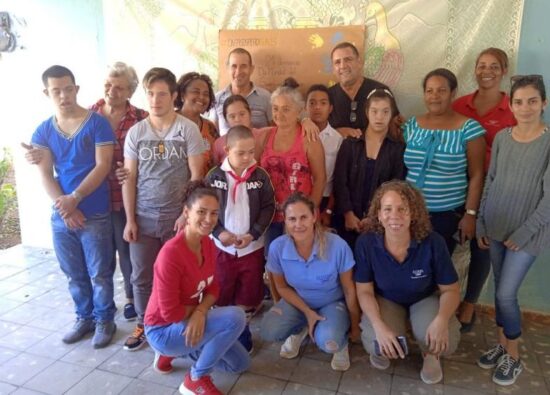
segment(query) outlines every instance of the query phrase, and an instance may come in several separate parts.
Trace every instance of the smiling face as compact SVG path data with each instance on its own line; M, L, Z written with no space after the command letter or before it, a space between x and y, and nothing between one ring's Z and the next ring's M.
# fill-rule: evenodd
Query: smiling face
M355 85L362 76L363 65L360 57L356 55L350 47L346 47L335 50L332 56L332 65L333 73L341 85L346 86Z
M106 80L104 84L104 99L108 105L115 108L120 107L126 106L126 102L130 99L131 95L130 84L126 77L119 77L109 76Z
M314 213L310 209L304 202L296 202L287 206L285 210L285 225L287 233L293 238L296 243L303 241L306 241L314 237L314 227L316 220Z
M219 206L218 200L212 196L206 195L198 198L192 203L190 207L185 206L184 211L187 217L187 226L189 230L202 236L207 236L212 232L218 220Z
M426 82L426 85L424 91L424 100L428 112L434 115L439 115L443 114L451 109L451 104L455 96L456 92L451 90L448 80L442 76L434 75L429 78Z
M228 69L229 75L231 79L231 84L235 87L241 88L245 88L249 86L251 81L250 81L254 68L247 54L243 53L233 53L229 56L228 63Z
M308 94L306 105L306 110L309 117L316 125L325 125L333 108L331 104L327 93L323 91L313 91Z
M506 74L507 70L502 68L502 66L496 57L488 53L480 56L476 65L475 71L475 75L478 86L483 89L499 88L503 77Z
M531 85L525 86L515 90L511 99L511 110L518 123L531 124L535 124L539 123L542 115L542 112L546 106L547 102L542 100L540 92L536 88Z
M185 92L182 92L183 106L184 111L197 115L204 113L208 108L210 104L210 94L208 84L204 80L200 79L195 79L189 83L185 89Z
M239 101L236 101L228 106L227 107L226 116L226 120L230 127L239 126L239 125L251 128L251 116L250 111L246 108L245 104Z
M386 235L395 235L395 236L407 234L410 232L410 226L411 222L410 209L406 201L395 191L389 189L382 197L380 201L380 209L378 213L378 219L384 228Z
M47 87L44 92L52 101L57 110L61 113L71 113L77 106L77 102L76 100L79 87L73 83L72 79L68 75L60 78L47 78Z
M298 106L288 95L282 94L274 98L272 102L272 110L273 120L276 125L280 128L287 128L296 127L300 113Z
M368 125L369 128L378 133L387 133L392 116L391 102L389 98L372 98L369 103L366 113L367 118L369 122Z

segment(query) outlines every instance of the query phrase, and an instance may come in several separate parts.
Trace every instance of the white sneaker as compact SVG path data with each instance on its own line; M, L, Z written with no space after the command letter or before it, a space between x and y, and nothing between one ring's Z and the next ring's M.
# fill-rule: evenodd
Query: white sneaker
M423 382L427 384L435 384L439 382L443 379L443 374L441 365L439 357L431 354L425 354L423 357L423 364L420 376Z
M349 369L350 367L350 362L348 346L347 344L343 349L333 354L331 365L332 369L336 371L345 371Z
M303 341L308 334L307 326L302 331L297 334L289 336L281 347L280 352L280 357L287 359L292 359L298 356L300 349L300 347Z

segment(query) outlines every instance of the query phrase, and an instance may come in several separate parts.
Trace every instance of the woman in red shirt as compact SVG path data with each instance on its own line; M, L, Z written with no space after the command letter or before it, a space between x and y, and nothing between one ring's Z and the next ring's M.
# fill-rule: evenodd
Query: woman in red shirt
M181 394L222 394L212 383L209 373L215 368L234 373L239 373L249 368L250 358L246 350L237 340L246 325L245 311L235 306L222 307L210 310L219 294L219 286L214 278L215 268L215 246L209 236L218 220L219 203L216 192L202 181L191 181L186 188L184 210L188 220L184 230L166 243L160 251L154 266L153 290L145 314L145 331L149 343L156 352L153 368L160 373L170 373L172 369L171 361L177 357L190 357L194 362L179 389Z

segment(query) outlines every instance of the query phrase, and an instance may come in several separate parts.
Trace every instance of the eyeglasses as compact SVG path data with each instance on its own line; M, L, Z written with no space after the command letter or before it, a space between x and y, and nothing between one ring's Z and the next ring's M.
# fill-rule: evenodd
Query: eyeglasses
M352 123L356 121L357 119L357 115L355 111L356 111L358 106L358 102L356 101L352 101L351 103L351 107L350 118L349 118Z
M543 82L543 76L539 74L532 74L530 75L516 75L511 77L510 80L511 84L514 84L521 81L522 82L530 82L534 83Z

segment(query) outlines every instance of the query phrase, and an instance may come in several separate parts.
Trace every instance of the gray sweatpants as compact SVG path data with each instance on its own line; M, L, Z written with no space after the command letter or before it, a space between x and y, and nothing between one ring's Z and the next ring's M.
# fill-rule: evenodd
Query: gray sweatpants
M134 300L135 309L138 315L138 323L143 323L143 319L149 298L151 294L153 282L153 268L157 255L164 243L175 235L173 228L177 217L165 220L136 216L136 221L138 225L138 237L137 242L130 243L130 258L132 266L132 271L131 280L133 288Z
M406 319L410 319L413 335L417 342L422 352L428 352L428 347L425 340L427 329L439 311L439 297L436 293L410 306L408 310L399 304L388 300L379 296L375 296L379 306L382 321L387 325L399 336L406 336ZM374 341L376 338L375 332L367 316L363 314L360 325L362 330L361 340L366 351L370 354L374 354ZM456 349L460 339L460 323L453 314L449 322L449 342L447 350L441 355L451 355Z

